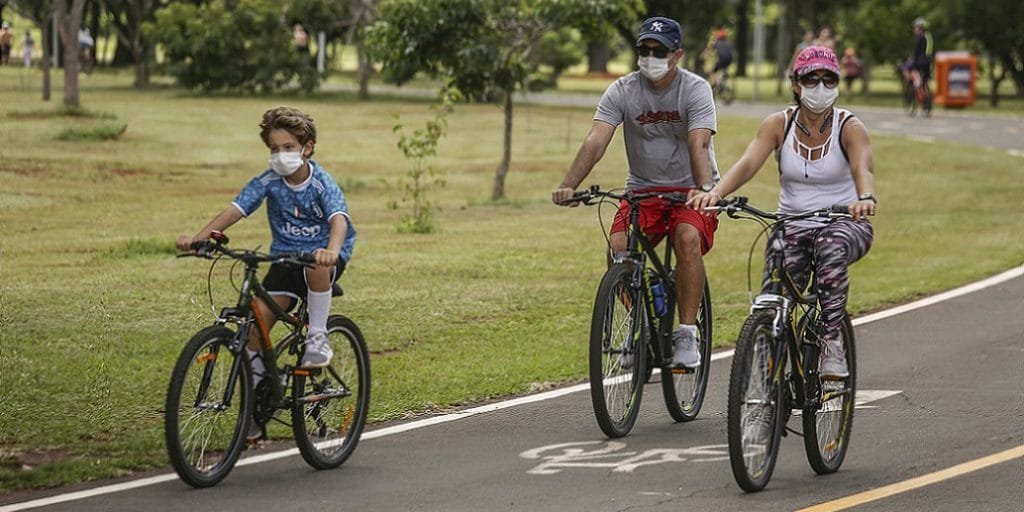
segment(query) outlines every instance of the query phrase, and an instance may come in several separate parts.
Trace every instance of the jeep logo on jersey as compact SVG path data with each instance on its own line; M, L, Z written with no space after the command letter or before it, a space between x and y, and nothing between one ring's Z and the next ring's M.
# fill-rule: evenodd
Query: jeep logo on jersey
M314 238L320 234L321 230L321 226L301 227L295 226L290 223L286 223L283 228L283 231L293 236L299 236L311 238Z

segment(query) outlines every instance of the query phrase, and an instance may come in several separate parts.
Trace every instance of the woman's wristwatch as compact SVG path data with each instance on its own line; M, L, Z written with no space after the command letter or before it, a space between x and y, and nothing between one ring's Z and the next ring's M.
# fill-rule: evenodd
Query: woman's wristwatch
M858 198L860 200L868 200L873 202L877 205L877 199L874 194L869 192L869 193L860 194Z

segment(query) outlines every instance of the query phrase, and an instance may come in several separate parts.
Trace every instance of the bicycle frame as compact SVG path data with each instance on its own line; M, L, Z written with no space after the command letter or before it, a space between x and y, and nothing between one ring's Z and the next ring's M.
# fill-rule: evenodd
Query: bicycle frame
M629 200L630 208L629 226L626 252L612 256L613 263L629 262L634 264L634 285L640 287L645 295L645 312L648 318L656 329L652 329L652 334L657 333L650 341L657 366L665 360L664 341L671 338L672 326L662 321L662 317L658 316L654 308L654 300L646 270L648 261L663 283L667 315L670 316L677 303L675 282L671 271L672 251L671 237L666 237L664 259L659 259L655 245L641 232L639 220L640 210L638 200Z

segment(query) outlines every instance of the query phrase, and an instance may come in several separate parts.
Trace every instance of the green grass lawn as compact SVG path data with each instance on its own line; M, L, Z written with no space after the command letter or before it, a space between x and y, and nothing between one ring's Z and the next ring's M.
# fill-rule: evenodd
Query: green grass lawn
M343 282L347 294L332 306L358 321L374 354L371 421L377 422L445 411L463 404L542 389L584 379L591 301L604 267L603 238L595 208L558 209L548 201L590 125L592 109L520 108L516 113L512 170L507 181L508 200L496 205L488 199L501 147L502 111L491 105L458 106L434 163L443 173L448 186L431 194L443 207L439 234L397 235L394 184L409 167L395 146L396 114L409 128L421 125L431 115L424 102L355 101L348 95L261 97L200 97L169 88L132 91L130 73L83 78L82 105L95 116L48 116L60 104L60 82L55 80L54 101L44 105L22 69L0 68L0 435L0 492L109 477L166 466L161 411L170 370L185 340L212 319L206 293L206 262L174 258L173 241L178 234L192 233L231 201L246 181L266 167L268 152L257 136L260 115L268 108L287 103L310 112L318 122L317 158L345 188L359 239ZM997 273L1023 262L1024 165L1004 152L970 149L953 144L927 145L888 136L873 136L877 189L882 200L873 251L853 268L852 313L861 314ZM724 219L707 262L714 298L717 347L730 346L747 310L746 263L753 227ZM723 168L735 161L756 129L757 119L722 118L716 148ZM625 157L618 137L588 182L612 188L624 182ZM263 212L231 229L234 247L269 245ZM777 196L776 172L770 166L743 191L754 203L771 209ZM225 267L214 279L217 306L233 300ZM62 132L109 134L127 125L120 137L59 138ZM285 440L291 433L279 428L271 434Z

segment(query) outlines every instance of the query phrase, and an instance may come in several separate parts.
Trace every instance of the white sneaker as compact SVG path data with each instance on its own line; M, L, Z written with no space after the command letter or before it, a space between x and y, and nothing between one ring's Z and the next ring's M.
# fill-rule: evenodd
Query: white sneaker
M827 340L823 340L821 347L821 358L819 368L820 377L839 378L844 378L849 377L849 372L844 350L838 341Z
M326 333L316 332L309 335L306 340L304 350L304 354L300 363L300 368L320 368L328 366L333 356L333 352L329 345Z
M674 351L672 362L672 367L681 367L694 368L699 366L701 362L701 356L699 348L698 332L691 333L679 327L673 335Z

